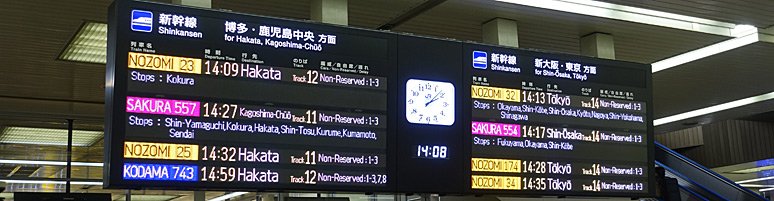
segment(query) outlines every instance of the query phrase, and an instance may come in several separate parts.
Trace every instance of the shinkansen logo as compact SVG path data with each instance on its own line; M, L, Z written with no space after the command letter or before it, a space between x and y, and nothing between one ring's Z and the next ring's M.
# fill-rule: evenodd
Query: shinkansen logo
M132 10L131 17L131 28L133 31L146 32L150 32L152 31L153 19L153 13L149 11L139 10Z
M473 57L472 55L473 64L472 64L474 68L479 69L487 69L488 63L487 65L488 61L487 52L481 51L473 51Z

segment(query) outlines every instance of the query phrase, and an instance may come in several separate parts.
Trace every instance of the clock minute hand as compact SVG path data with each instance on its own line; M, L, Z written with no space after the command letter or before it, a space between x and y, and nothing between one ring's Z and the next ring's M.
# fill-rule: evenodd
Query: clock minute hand
M430 101L425 104L425 106L427 106L431 103L437 100L438 100L439 96L442 92L440 92L436 94Z

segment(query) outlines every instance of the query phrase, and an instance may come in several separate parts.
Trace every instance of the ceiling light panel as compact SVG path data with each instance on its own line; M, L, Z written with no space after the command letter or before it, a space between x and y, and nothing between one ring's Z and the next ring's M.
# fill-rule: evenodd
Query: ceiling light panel
M746 169L738 170L729 172L729 173L738 174L745 174L759 172L769 170L773 170L774 168L774 166L764 166L762 167L758 167Z
M752 179L739 181L735 182L738 184L750 183L754 182L765 181L774 179L774 176L770 177L765 177Z
M740 186L750 188L770 188L774 187L774 185L767 185L751 184L739 184Z
M26 144L49 145L59 145L66 146L68 139L68 129L62 129L37 128L25 127L5 127L0 134L0 143ZM89 146L102 139L103 135L102 131L73 130L73 146Z
M208 200L211 201L223 201L236 197L249 193L247 192L233 192Z
M695 110L666 117L655 119L653 123L655 127L656 126L687 119L704 115L717 112L726 110L751 104L769 100L774 99L774 92L763 94L756 96L750 97L729 102Z
M168 201L179 197L181 196L175 195L131 195L131 201ZM118 199L115 201L124 201L126 200L125 196L124 198Z
M12 179L2 179L0 182L3 182L11 184L66 184L66 181L43 180L24 180L18 179L20 180ZM103 183L102 182L82 181L71 181L72 186L73 185L103 185Z
M10 160L0 159L0 164L12 164L33 165L43 165L62 166L66 166L67 162L63 161L50 161L28 160ZM88 162L71 162L72 167L73 166L81 166L98 167L102 167L104 163Z
M691 51L656 62L652 63L652 73L654 73L674 67L700 59L731 50L751 44L759 41L758 32L753 32L746 35L724 41Z
M612 19L671 28L698 32L726 36L731 36L731 30L736 26L735 24L694 17L665 12L634 7L590 0L496 0L496 1L553 10L591 16Z
M103 23L89 22L85 22L81 27L65 48L63 52L60 54L59 59L71 61L92 63L105 64L106 62L107 29L107 24Z

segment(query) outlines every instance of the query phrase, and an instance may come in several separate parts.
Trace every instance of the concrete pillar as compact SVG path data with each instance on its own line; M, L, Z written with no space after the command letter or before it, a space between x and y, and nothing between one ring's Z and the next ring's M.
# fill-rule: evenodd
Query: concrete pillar
M276 201L275 198L275 193L259 193L260 197L261 198L256 200L263 201Z
M615 59L614 40L613 36L609 34L605 33L593 33L588 35L581 37L580 43L581 49L581 54L585 56L595 57L609 59Z
M205 191L195 191L194 194L194 199L192 200L197 201L206 201L206 198Z
M514 47L518 47L518 35L517 22L513 20L506 19L500 18L495 18L486 22L482 25L483 35L483 42L493 44Z
M182 5L199 7L208 8L212 8L212 0L172 0L173 5L174 4L178 4Z
M332 24L343 25L348 25L348 0L311 0L311 19L315 21Z

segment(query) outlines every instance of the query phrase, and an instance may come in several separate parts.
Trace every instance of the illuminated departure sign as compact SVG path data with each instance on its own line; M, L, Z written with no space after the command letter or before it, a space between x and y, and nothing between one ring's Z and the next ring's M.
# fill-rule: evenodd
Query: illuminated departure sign
M465 67L465 77L469 78L470 114L468 138L471 147L469 176L471 190L477 194L592 195L643 197L652 193L654 182L650 179L653 172L652 144L650 74L646 65L586 58L575 56L544 54L483 45L466 44L464 50L474 56L468 59L473 64ZM489 61L488 64L476 61Z
M654 194L651 87L647 65L531 51L367 30L138 1L116 0L110 8L106 83L105 188L144 189L276 191L328 191L497 195L530 195L648 197Z
M390 56L395 39L394 35L361 30L333 29L327 26L142 2L116 0L111 11L109 41L110 61L108 65L108 118L106 143L109 150L106 156L106 186L125 188L322 190L357 191L391 191L391 166L387 143L394 127L388 111L396 108L388 93L395 81L395 55ZM427 157L441 157L440 152L431 148L427 152Z

